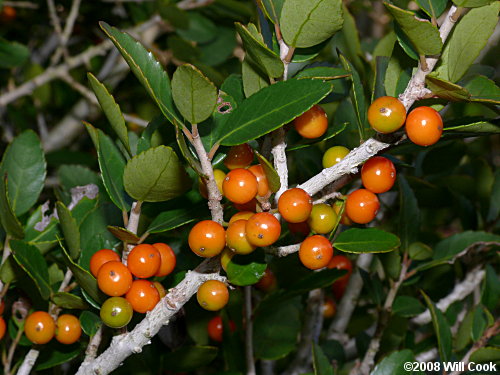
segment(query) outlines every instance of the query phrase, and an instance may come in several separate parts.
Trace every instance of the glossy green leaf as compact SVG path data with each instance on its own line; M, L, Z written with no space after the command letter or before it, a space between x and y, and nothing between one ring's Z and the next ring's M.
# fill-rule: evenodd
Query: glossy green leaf
M303 113L326 96L332 89L330 84L315 80L299 80L291 79L291 80L279 82L271 86L264 88L246 100L235 110L231 114L228 120L232 127L226 134L221 137L220 142L222 145L229 146L241 144L257 138L270 132L278 128Z
M488 134L495 134L500 133L500 126L497 121L493 122L481 121L473 122L468 123L460 125L452 126L445 126L443 130L445 132L449 132L454 134L462 133L466 135L473 135L477 132L477 135L483 134L487 135Z
M281 185L279 176L273 165L262 155L258 151L254 150L254 152L259 162L262 167L267 179L269 185L269 189L274 193L278 191Z
M199 58L202 63L215 67L227 61L232 55L234 50L237 45L236 34L233 28L218 26L217 31L216 38L208 43L202 44L198 44L197 46L200 51L200 56Z
M372 102L379 97L386 96L385 86L384 84L387 70L389 62L389 57L381 56L377 56L375 59L375 77L373 85L372 96Z
M437 19L443 12L446 8L448 4L448 0L416 0L416 1L419 6L429 17Z
M38 289L43 299L47 300L50 296L52 292L49 282L48 268L45 260L39 250L34 246L19 240L11 240L10 243L14 258L16 261L30 277L34 282Z
M464 350L471 341L471 335L474 310L469 310L466 314L464 319L460 324L457 332L454 338L454 349L458 351Z
M97 151L98 155L98 160L104 185L107 192L114 204L122 211L129 211L131 206L130 200L125 191L123 182L123 178L125 166L125 161L121 153L110 138L101 131L99 129L98 134L98 141L99 146Z
M470 357L470 361L476 363L483 363L494 362L498 367L500 360L500 348L491 346L487 346L478 349L472 353Z
M3 156L0 166L0 175L2 179L7 173L8 183L8 196L14 213L19 216L25 213L36 203L43 188L46 174L46 163L44 153L39 138L31 129L18 135L7 148Z
M222 91L220 91L218 96L217 105L211 117L201 124L198 128L203 143L206 150L210 150L231 124L227 124L227 120L229 119L230 115L238 106L237 102L229 95Z
M182 155L187 161L190 166L198 175L202 175L202 169L201 164L188 145L186 141L186 138L183 132L178 128L176 128L176 140ZM202 133L206 130L202 128Z
M202 203L204 204L165 211L159 214L148 227L147 232L152 233L160 233L168 231L189 223L209 216L206 203Z
M438 76L442 79L453 82L457 82L464 75L475 60L488 41L496 26L498 21L498 13L500 9L500 2L496 1L489 5L472 9L458 22L450 38L447 42L441 58L442 63L436 70Z
M438 349L440 357L442 361L449 361L451 357L452 343L452 337L450 327L448 322L443 314L423 291L421 291L422 294L430 311L435 334L437 338L438 344Z
M13 68L19 66L23 64L27 61L30 54L28 47L16 42L10 42L0 37L0 68Z
M175 58L181 61L192 63L196 62L200 59L201 53L199 49L190 42L176 35L172 35L168 37L167 42L170 50Z
M215 24L209 19L205 17L201 14L197 12L190 12L186 14L188 14L189 20L188 24L188 28L178 28L176 31L179 35L185 39L199 43L206 43L216 38L217 34L217 28Z
M165 367L171 371L182 372L192 371L206 365L210 364L215 358L218 352L218 348L211 346L184 346L179 349L165 354L162 356Z
M39 371L49 369L62 364L67 363L78 356L81 352L81 348L77 345L59 345L55 348L52 348L48 350L41 351L39 356L34 367L34 370Z
M42 221L42 206L39 206L28 219L25 228L25 235L24 240L28 243L37 247L43 254L57 243L57 239L61 236L59 229L58 221L56 218L52 218L46 227L41 232L34 227Z
M96 185L100 184L101 180L97 173L86 167L81 165L75 165L63 164L57 171L57 176L63 188L69 192L71 188L78 186L82 186L87 185L92 183ZM104 192L100 192L101 195Z
M410 257L410 259L419 260L424 260L432 257L433 252L431 248L425 244L420 242L414 242L412 243L411 243L408 249L408 253Z
M407 296L397 296L394 301L392 308L392 312L397 315L404 317L412 317L424 312L426 310L419 300L413 297Z
M263 8L264 11L268 17L274 24L278 24L280 19L281 13L285 0L262 0Z
M267 264L265 260L264 252L260 250L256 250L250 254L242 256L235 255L227 265L227 272L228 280L232 285L243 286L254 284L260 280L264 274L267 267Z
M446 100L451 101L465 101L469 100L471 96L470 92L466 89L458 85L448 81L443 80L433 75L426 75L426 81L427 87L432 91L433 95Z
M443 44L438 29L431 22L416 17L413 12L404 10L386 2L384 4L401 28L402 30L409 39L419 55L435 55L440 53L443 47Z
M500 282L499 277L492 266L488 264L485 268L486 273L481 292L481 303L487 308L491 311L494 311L498 304L500 300Z
M245 95L243 89L243 85L242 76L237 74L231 74L226 78L221 87L221 91L226 93L235 100L238 106L245 98Z
M399 228L399 236L401 240L401 246L403 251L408 251L409 247L417 238L419 232L420 220L420 212L418 202L414 192L403 175L399 174L398 178L400 191L400 205Z
M399 247L401 243L398 237L391 233L385 232L385 231L373 228L352 228L343 232L338 236L333 245L337 249L345 252L356 253L380 253L392 251Z
M163 146L159 146L150 149L134 157L128 162L123 175L124 187L128 194L133 198L139 201L156 202L169 200L182 194L190 187L191 183L183 167L174 151L169 147Z
M87 76L91 86L99 102L99 103L111 126L118 136L118 137L129 153L131 153L127 128L120 108L113 97L108 91L106 87L91 73L88 73Z
M141 239L134 233L129 231L125 228L120 227L116 226L108 226L107 228L109 232L115 236L115 237L124 242L132 243L136 243Z
M246 27L240 23L235 23L236 29L242 40L244 48L247 54L245 58L250 58L254 64L255 64L269 76L275 78L280 77L284 71L284 66L279 56L269 49L264 43L262 35L260 35L255 25L251 23Z
M320 346L316 343L312 343L312 349L313 363L314 375L334 375L332 364L331 366L330 362L327 357L323 352Z
M148 126L143 130L137 144L137 155L147 150L152 147L156 146L158 145L153 143L155 133L159 130L158 129L167 122L164 117L160 115L149 122Z
M129 35L118 30L101 21L101 27L118 49L128 64L135 75L151 97L155 100L161 111L170 122L179 127L183 122L174 107L172 97L170 82L168 76L160 64L154 57L151 52L149 52L138 42Z
M499 105L500 103L500 87L497 86L494 81L491 80L484 76L479 75L475 77L471 80L465 85L465 89L467 89L471 96L470 100L476 102L489 103Z
M329 38L342 28L343 23L342 0L313 0L309 1L297 0L286 0L283 6L280 18L280 25L282 34L285 41L289 46L304 48L313 46L320 43Z
M466 231L451 236L437 243L434 249L434 254L433 259L438 260L449 260L453 258L470 246L479 242L496 242L500 243L500 235L479 231Z
M10 235L11 237L21 239L24 237L24 232L23 228L21 224L17 218L13 210L8 196L7 187L7 182L2 175L0 177L0 222L6 233Z
M61 202L57 201L56 205L59 221L65 241L69 251L70 256L73 260L77 260L79 258L81 250L80 247L80 234L78 225L70 210Z
M265 87L269 86L268 79L264 77L252 63L251 64L246 58L242 63L242 78L244 93L247 98L251 96Z
M84 310L89 308L88 304L80 297L70 293L62 292L57 292L52 295L51 299L53 303L62 308L67 309L77 309Z
M469 8L480 7L493 3L496 0L452 0L453 2L456 6Z
M471 336L473 342L476 342L482 337L483 333L487 326L487 321L483 308L479 304L474 310L472 321L472 325Z
M207 119L212 113L216 105L217 99L217 89L199 70L192 65L187 64L178 67L173 76L172 81L172 94L174 102L184 118L193 124L197 124Z
M346 129L349 124L348 123L344 123L339 126L336 124L330 124L327 130L324 135L318 138L314 139L308 139L302 138L297 142L295 142L287 147L287 151L292 151L309 147L332 138L340 134Z
M102 322L99 316L94 313L90 311L83 311L81 314L79 319L84 333L91 337L97 332L99 328L102 324Z
M348 77L352 74L345 69L341 68L317 66L319 67L304 68L306 69L302 70L295 75L294 78L307 78L311 79L332 80Z
M410 373L413 375L422 374L421 372L413 371L413 372L405 370L404 363L414 363L415 359L413 353L408 349L400 351L396 351L390 354L384 358L378 363L370 374L371 375L407 375Z

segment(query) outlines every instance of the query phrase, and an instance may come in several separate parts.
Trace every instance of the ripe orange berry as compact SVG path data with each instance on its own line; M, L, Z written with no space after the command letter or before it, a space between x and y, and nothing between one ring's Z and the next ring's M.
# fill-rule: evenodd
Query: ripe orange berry
M156 243L152 245L158 250L160 254L160 266L158 270L154 276L159 277L167 276L174 270L176 263L176 256L174 252L170 246L164 243Z
M223 340L223 330L224 330L222 318L219 316L214 316L209 322L207 326L207 327L208 334L211 340L218 342L222 342ZM233 321L229 321L229 325L231 332L233 332L237 329Z
M348 217L354 222L360 224L365 224L373 220L377 213L380 206L377 196L368 190L364 189L358 189L349 194L346 202L345 211Z
M341 218L340 221L340 223L347 226L351 226L353 223L346 214L345 210L345 206L344 208L344 212L343 210ZM338 215L339 215L343 205L342 201L335 201L332 205L333 208L338 217Z
M223 227L215 221L209 220L203 220L205 221L198 222L191 230L189 234L188 241L190 247L193 252L199 256L209 258L217 255L221 253L225 246L225 231Z
M409 114L406 121L406 132L410 140L414 143L421 146L428 146L437 142L441 137L443 129L443 122L439 113L431 107L422 106L414 109Z
M112 250L108 249L102 249L93 254L90 260L90 270L93 276L96 277L101 266L106 263L110 261L120 261L120 257L117 253Z
M278 201L278 209L284 220L293 223L298 223L306 221L308 219L312 209L312 200L310 195L302 189L298 188L293 188L284 192L280 197Z
M288 228L290 232L300 237L307 237L310 233L311 230L307 221L299 223L287 223Z
M340 300L344 293L346 287L348 283L350 277L352 273L352 264L349 258L343 255L337 255L332 258L330 262L327 266L330 269L336 268L341 270L343 269L347 270L347 274L341 277L334 282L332 286L332 289L336 299Z
M366 161L363 166L361 172L361 176L362 182L365 188L373 193L383 193L391 189L394 184L396 177L396 170L393 163L387 158L379 156L375 156Z
M226 176L223 182L223 192L225 197L233 203L242 204L249 202L255 197L258 191L258 185L257 180L254 174L245 169L239 168L230 171Z
M0 340L4 337L6 330L6 323L3 317L0 316Z
M254 286L264 292L269 292L273 290L277 287L277 281L276 277L270 268L266 268L264 275L262 277Z
M227 303L229 299L229 292L225 284L217 280L210 280L203 283L199 288L197 292L197 300L201 307L207 310L212 311L217 311L223 308Z
M330 205L323 203L313 205L310 215L307 222L311 230L316 233L321 234L325 234L331 232L333 229L337 220L337 215L334 210Z
M221 265L224 271L227 271L227 268L228 264L231 260L235 254L235 253L227 248L225 248L222 253L221 256Z
M4 4L3 8L0 13L0 20L4 23L9 23L15 20L17 15L17 12L15 8Z
M166 291L164 287L160 282L156 281L154 281L153 284L158 291L160 299L166 296Z
M98 285L101 291L110 296L120 296L128 292L132 284L132 275L128 268L122 263L118 261L112 261L104 264L99 270L97 277Z
M328 127L328 121L327 116L324 110L318 105L315 105L307 111L295 119L294 122L295 128L299 134L303 137L308 139L317 138L323 135L326 131Z
M339 162L350 152L349 149L343 146L335 146L330 148L325 152L323 156L322 161L323 168L327 168L331 167Z
M63 314L58 317L56 327L57 327L55 336L57 341L63 344L72 344L76 342L80 338L82 331L79 319L73 315L69 314Z
M239 145L233 146L230 149L225 159L224 160L224 164L227 168L231 170L239 168L244 168L250 165L254 157L252 148L248 144L244 143Z
M327 266L331 259L333 255L333 248L329 240L322 236L318 235L314 235L307 238L301 243L299 251L299 257L303 265L308 268L314 270L322 268Z
M24 332L26 336L32 343L37 344L45 344L49 342L54 336L56 328L55 322L51 315L44 311L36 311L31 314L26 318L24 326Z
M153 246L148 244L141 244L134 247L128 256L127 263L128 268L133 275L139 278L148 278L154 276L158 271L160 267L161 261L161 256L159 250Z
M257 180L258 186L258 190L257 194L261 197L268 197L271 193L270 189L269 188L269 184L263 168L259 163L258 165L254 165L248 168L249 171L254 174Z
M217 169L213 170L214 174L214 178L218 188L219 191L222 195L222 186L224 179L226 175L224 171ZM208 199L208 193L207 186L205 182L202 178L199 178L199 191L202 196L206 199Z
M125 296L126 300L130 303L134 311L141 313L145 313L152 310L160 300L160 296L158 290L153 283L147 280L134 280L130 289Z
M228 248L237 254L248 254L254 251L256 247L249 242L246 236L246 226L247 220L237 220L228 226L226 233L226 243Z
M329 319L333 317L335 315L336 311L336 306L335 301L331 298L327 297L324 301L322 311L323 312L323 316L325 319Z
M375 100L370 106L368 110L368 121L373 129L380 133L393 133L404 125L406 117L406 110L404 106L396 97L384 96Z
M247 220L252 216L256 213L255 212L247 211L241 211L239 212L238 212L231 217L229 221L229 225L238 220Z
M248 241L252 244L258 247L263 247L271 245L278 240L281 233L281 226L278 220L271 213L264 212L254 214L249 220L248 218L245 228Z

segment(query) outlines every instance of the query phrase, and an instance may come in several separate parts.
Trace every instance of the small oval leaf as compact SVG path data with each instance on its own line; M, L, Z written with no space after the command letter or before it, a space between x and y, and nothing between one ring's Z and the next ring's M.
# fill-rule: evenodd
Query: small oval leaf
M357 228L352 228L343 232L338 236L333 245L337 249L345 252L356 253L380 253L392 251L400 246L400 240L396 235L374 228L367 228L363 229Z

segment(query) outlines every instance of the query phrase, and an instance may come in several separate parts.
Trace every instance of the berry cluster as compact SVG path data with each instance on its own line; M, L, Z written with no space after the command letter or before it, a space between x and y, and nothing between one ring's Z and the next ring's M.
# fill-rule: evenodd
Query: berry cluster
M114 328L121 328L130 322L134 311L140 313L151 311L165 294L163 286L158 282L153 282L147 279L153 277L161 277L166 276L172 272L176 264L176 257L171 247L163 243L156 243L152 245L141 244L134 247L128 255L127 266L122 263L118 254L109 249L103 249L96 252L90 260L90 271L96 278L100 290L111 297L105 301L101 307L100 316L105 324Z
M24 332L27 338L34 344L45 344L52 340L54 336L58 342L69 345L75 343L80 338L82 331L79 319L75 316L70 314L65 314L58 316L56 323L53 318L48 312L42 311L35 311L27 317L24 323Z

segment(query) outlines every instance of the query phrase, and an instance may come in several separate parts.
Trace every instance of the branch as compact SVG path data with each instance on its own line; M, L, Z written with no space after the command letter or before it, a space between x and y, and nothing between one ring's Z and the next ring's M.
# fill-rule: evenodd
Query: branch
M245 321L245 349L247 369L247 375L256 375L256 370L255 365L253 345L253 332L252 309L252 286L244 286L244 295L245 301L244 305Z
M56 63L60 58L61 54L69 55L66 47L70 36L73 30L74 24L78 16L81 0L73 0L71 8L65 26L64 30L60 36L60 44L58 48L53 56L52 61Z
M284 257L294 253L298 252L301 244L300 243L298 244L294 244L285 246L277 247L271 247L266 249L266 252L275 256L280 257Z
M466 278L461 282L456 284L452 292L448 295L440 300L436 305L437 308L443 312L445 312L449 306L455 302L464 299L468 295L474 291L477 286L481 283L485 275L485 271L477 268L467 274ZM428 309L422 313L415 317L411 320L413 324L423 325L431 322L431 315Z
M101 325L98 330L91 338L89 341L87 348L85 352L86 356L80 367L85 367L90 365L95 358L97 354L102 338L103 330L103 326Z
M132 204L132 206L126 229L132 233L137 234L137 233L141 212L142 201L137 201ZM122 256L122 263L127 265L127 261L129 253L133 249L134 245L129 244L123 249Z

